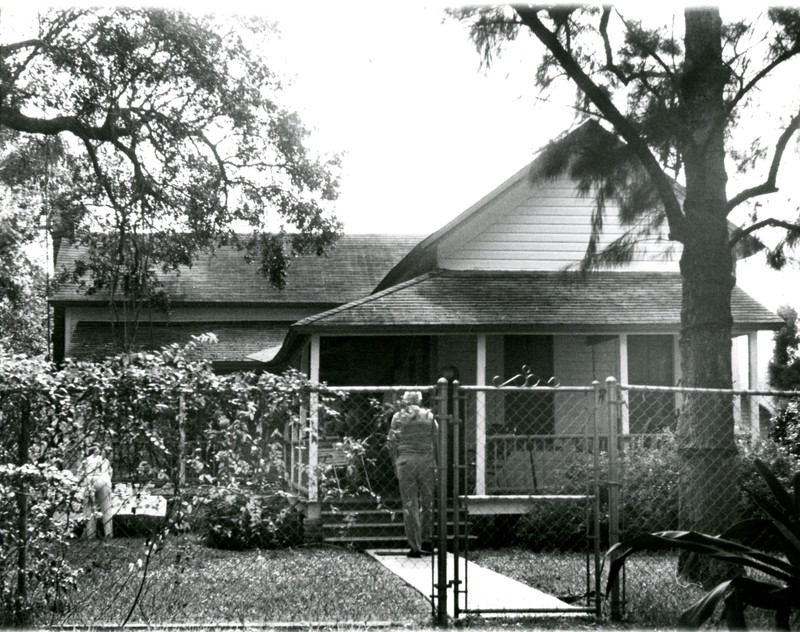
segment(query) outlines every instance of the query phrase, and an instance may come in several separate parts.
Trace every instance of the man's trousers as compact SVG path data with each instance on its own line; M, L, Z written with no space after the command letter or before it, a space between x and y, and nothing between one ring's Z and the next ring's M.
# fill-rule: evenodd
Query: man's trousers
M434 484L434 461L431 455L410 455L398 457L396 467L403 507L405 532L412 551L421 551L424 543L432 542L432 519Z

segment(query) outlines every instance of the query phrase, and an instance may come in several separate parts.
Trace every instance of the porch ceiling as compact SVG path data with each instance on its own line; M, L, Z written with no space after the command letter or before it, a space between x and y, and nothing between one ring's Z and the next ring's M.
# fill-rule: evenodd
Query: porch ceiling
M657 272L596 272L587 276L566 272L514 272L437 270L364 298L297 322L291 329L299 333L374 333L388 331L442 331L459 330L510 331L535 327L552 331L615 330L643 327L649 329L677 329L680 322L681 296L681 278L679 273ZM736 286L733 291L732 306L735 328L740 331L778 328L783 321Z

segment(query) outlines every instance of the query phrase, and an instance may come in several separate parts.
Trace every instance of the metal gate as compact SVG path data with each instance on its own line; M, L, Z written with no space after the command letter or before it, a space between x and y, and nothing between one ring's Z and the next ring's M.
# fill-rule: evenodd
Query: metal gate
M465 386L440 380L435 398L439 422L438 485L436 500L436 553L432 567L432 601L435 619L440 626L463 615L514 615L545 613L600 615L601 601L600 578L601 516L609 514L607 504L616 497L616 487L601 479L601 467L606 470L610 445L617 445L618 416L599 382L590 387L541 386L525 376L520 380L496 386ZM499 583L511 581L515 590L492 596ZM541 598L525 587L535 583L544 589ZM547 575L559 567L558 578ZM516 601L508 601L513 591Z

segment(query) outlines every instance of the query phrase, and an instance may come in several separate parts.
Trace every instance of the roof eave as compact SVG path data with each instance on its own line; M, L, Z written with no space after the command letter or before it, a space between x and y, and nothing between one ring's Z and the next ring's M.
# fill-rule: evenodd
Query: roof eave
M340 336L403 335L417 335L422 334L433 335L459 333L468 333L473 334L534 333L544 335L579 335L599 333L611 333L622 334L632 332L680 333L680 325L678 321L664 323L642 322L621 323L571 324L549 324L537 323L517 324L491 323L483 324L462 324L372 325L344 326L313 323L301 326L293 326L289 331L300 336L315 334L330 336ZM781 325L771 321L735 323L732 331L733 335L742 335L758 331L773 331L779 329Z

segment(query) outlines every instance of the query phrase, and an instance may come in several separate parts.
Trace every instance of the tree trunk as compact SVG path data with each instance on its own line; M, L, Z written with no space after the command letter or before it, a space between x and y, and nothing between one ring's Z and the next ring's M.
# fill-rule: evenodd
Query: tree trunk
M725 116L723 92L728 75L721 58L721 22L718 9L712 8L686 9L686 63L681 86L686 107L686 122L683 152L686 162L686 193L684 208L688 228L680 264L683 285L680 348L684 385L690 387L731 389L732 385L731 352L732 319L731 312L731 292L735 283L733 258L729 246L726 213L726 181L724 140ZM732 397L715 394L697 393L684 398L677 431L677 438L681 467L680 527L716 535L734 521L736 504L734 464L736 454ZM705 566L690 572L691 577L706 584L716 581L724 570Z

